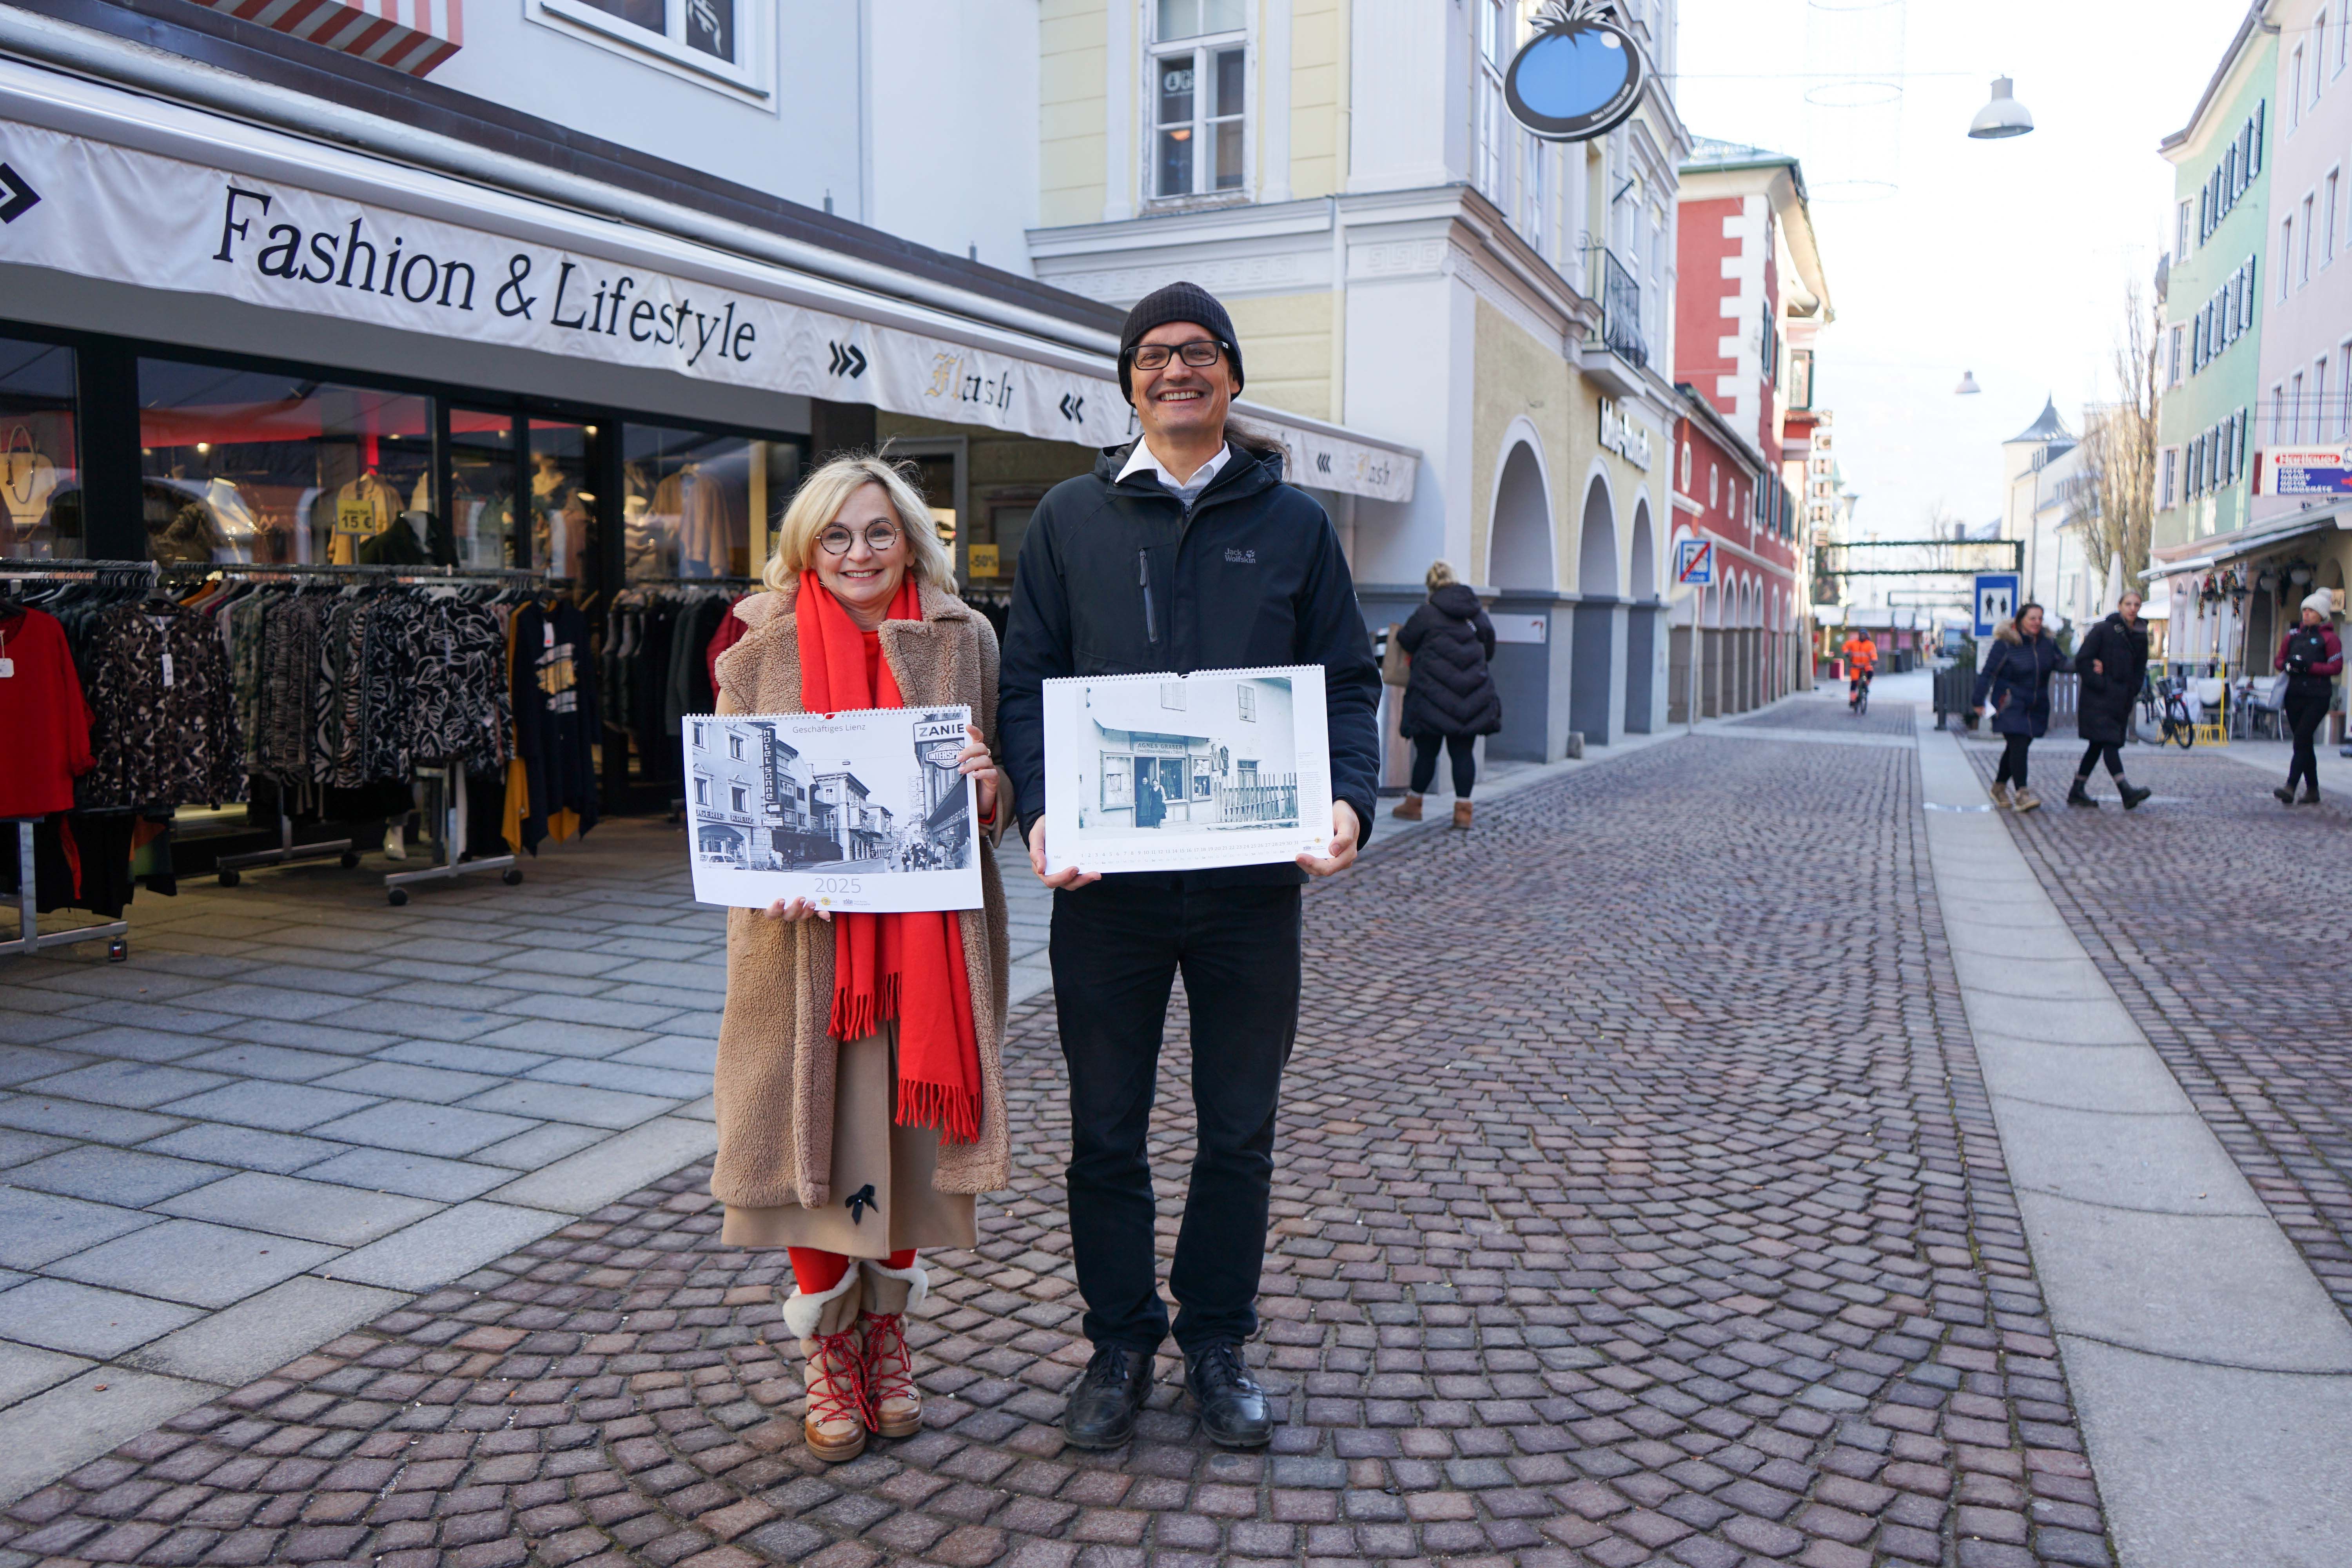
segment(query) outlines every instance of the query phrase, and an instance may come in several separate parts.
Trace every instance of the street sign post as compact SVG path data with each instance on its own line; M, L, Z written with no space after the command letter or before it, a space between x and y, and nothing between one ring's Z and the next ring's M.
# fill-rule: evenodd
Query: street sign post
M1998 624L2014 614L2020 596L2020 575L2014 573L1980 574L1974 579L1974 636L1980 640L1993 636Z
M1714 584L1716 555L1715 541L1702 536L1685 536L1675 541L1673 594L1677 598L1690 593L1693 602L1687 661L1688 689L1686 702L1686 728L1696 733L1699 702L1699 668L1702 654L1702 636L1696 591Z

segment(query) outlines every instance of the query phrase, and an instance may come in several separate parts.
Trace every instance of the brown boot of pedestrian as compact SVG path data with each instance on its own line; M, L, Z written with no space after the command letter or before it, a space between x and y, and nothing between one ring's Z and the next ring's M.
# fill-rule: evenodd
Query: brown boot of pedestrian
M2036 809L2041 804L2040 799L2028 789L2021 788L2015 794L2012 803L2013 810L2020 815Z
M804 1443L813 1456L830 1464L846 1461L861 1455L867 1441L866 1359L857 1321L863 1274L854 1264L834 1288L813 1295L795 1290L784 1302L784 1325L801 1341L807 1397L803 1426Z
M857 1322L863 1347L869 1426L876 1435L891 1438L911 1437L922 1429L922 1397L913 1373L911 1352L904 1337L904 1315L920 1303L928 1292L928 1277L919 1266L897 1270L883 1263L865 1262L866 1302Z
M1472 826L1473 803L1465 800L1457 800L1454 805L1452 827L1458 830L1467 830Z
M1996 808L2008 808L2013 804L2010 786L2006 782L1997 782L1990 786L1990 799Z
M1417 793L1409 793L1392 808L1391 815L1396 819L1417 822L1423 819L1423 796Z

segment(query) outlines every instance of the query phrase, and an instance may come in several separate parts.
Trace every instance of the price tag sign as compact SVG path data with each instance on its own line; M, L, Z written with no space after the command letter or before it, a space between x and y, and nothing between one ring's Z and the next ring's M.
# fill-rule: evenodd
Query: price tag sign
M968 576L994 578L1000 574L1000 547L994 544L972 544L968 549Z

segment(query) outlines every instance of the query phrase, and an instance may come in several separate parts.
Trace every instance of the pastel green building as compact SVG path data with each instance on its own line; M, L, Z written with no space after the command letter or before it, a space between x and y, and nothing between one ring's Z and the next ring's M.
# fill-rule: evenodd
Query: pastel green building
M2164 140L2160 151L2177 170L2173 208L2168 216L2168 272L2158 373L2164 386L2159 407L2154 543L2158 549L2242 528L2249 521L2256 438L2252 426L2260 402L2259 326L2268 289L2274 288L2264 256L2268 228L2270 142L2276 131L2271 99L2276 78L2277 37L2260 27L2250 11L2185 128Z

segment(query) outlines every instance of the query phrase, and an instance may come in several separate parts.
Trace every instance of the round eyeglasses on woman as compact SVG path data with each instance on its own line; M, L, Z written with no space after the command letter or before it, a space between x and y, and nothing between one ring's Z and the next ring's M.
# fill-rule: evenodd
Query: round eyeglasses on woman
M898 542L902 535L899 527L894 523L877 520L867 524L862 531L862 537L871 552L877 554L887 552ZM817 542L829 555L843 556L848 552L861 535L845 525L834 524L819 534Z
M1206 368L1216 364L1223 351L1223 344L1214 339L1202 339L1188 342L1173 347L1163 344L1142 344L1130 350L1132 366L1137 369L1153 371L1163 369L1170 363L1171 355L1181 356L1186 365L1195 368Z

